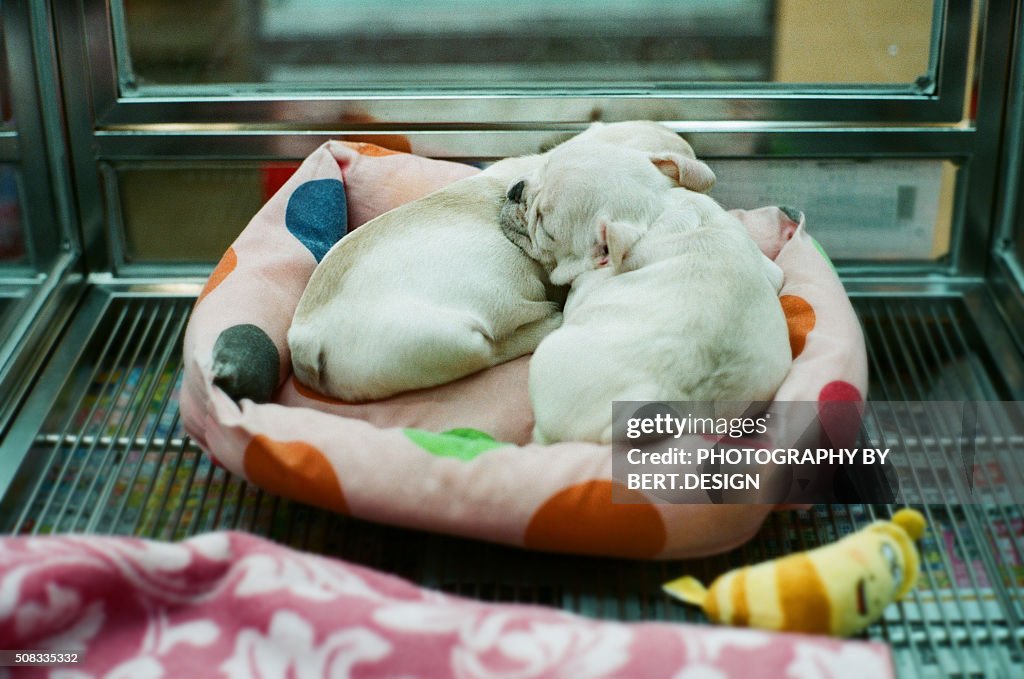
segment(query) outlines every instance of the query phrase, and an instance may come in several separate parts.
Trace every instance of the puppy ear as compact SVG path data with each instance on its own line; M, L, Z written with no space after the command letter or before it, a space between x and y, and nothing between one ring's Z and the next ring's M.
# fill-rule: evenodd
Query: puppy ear
M706 194L715 184L716 178L711 168L701 161L694 158L689 158L679 153L667 152L649 154L651 162L664 174L674 181L678 186Z
M640 238L642 234L641 229L630 223L619 221L601 223L610 262L616 272L621 269L623 261L631 249Z

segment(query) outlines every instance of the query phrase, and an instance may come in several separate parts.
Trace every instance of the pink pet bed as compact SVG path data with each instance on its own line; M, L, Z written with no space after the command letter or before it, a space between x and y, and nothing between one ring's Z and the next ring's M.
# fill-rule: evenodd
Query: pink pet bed
M185 376L180 406L187 432L216 462L272 493L366 519L538 549L637 558L685 558L723 552L751 538L773 506L765 505L662 504L640 492L626 490L613 479L611 447L582 443L541 446L528 443L533 422L527 394L527 356L437 388L407 393L383 401L355 404L328 399L298 384L291 375L286 333L296 305L315 266L340 237L379 214L478 171L470 166L388 151L372 145L329 142L312 153L247 226L221 260L198 299L185 336ZM833 404L861 403L866 389L866 354L859 324L835 271L801 223L779 208L736 211L766 254L782 267L787 277L780 298L789 323L794 364L775 400L816 402L823 413Z

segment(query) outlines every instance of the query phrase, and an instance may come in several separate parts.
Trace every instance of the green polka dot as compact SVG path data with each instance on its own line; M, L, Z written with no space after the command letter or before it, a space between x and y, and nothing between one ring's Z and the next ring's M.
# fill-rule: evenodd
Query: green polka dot
M833 271L837 273L835 267L830 258L820 244L815 238L811 237L811 240L813 244L829 265Z
M411 441L431 454L442 457L453 457L463 461L469 461L486 452L510 444L498 441L484 432L469 428L454 429L441 433L437 433L419 429L407 428L402 431Z

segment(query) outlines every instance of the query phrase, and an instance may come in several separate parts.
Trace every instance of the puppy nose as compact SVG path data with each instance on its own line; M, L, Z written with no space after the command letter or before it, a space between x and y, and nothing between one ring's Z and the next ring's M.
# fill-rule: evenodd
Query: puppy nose
M509 189L506 195L509 200L517 203L521 201L522 196L525 185L525 180L520 180Z

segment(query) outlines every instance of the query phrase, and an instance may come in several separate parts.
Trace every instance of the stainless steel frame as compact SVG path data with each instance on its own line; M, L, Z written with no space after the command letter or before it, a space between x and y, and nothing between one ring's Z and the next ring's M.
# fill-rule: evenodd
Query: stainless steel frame
M989 278L996 295L1001 300L1009 330L1020 349L1024 352L1024 202L1020 199L1024 188L1024 125L1019 121L1024 121L1024 46L1019 38L1013 44L1011 77L1007 97L1002 168L1003 184L995 215L997 229Z
M0 438L41 364L42 354L53 344L52 326L66 322L69 311L64 302L77 291L81 295L82 277L75 272L77 232L66 161L56 55L48 9L44 4L17 0L2 3L4 61L14 122L13 128L0 130L0 161L18 166L21 195L21 210L29 261L24 266L0 268L0 293L15 300L0 319ZM43 101L59 104L43 106Z

